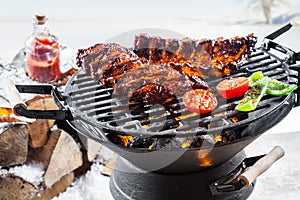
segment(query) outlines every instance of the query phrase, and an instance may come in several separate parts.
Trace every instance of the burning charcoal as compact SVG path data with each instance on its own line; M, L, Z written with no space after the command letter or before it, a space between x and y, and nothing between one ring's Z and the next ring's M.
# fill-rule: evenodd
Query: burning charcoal
M213 135L201 135L196 137L195 137L192 142L191 144L191 148L198 147L203 147L216 145L214 144L216 143Z
M137 148L144 148L151 149L152 146L154 142L154 138L142 138L134 137L133 139L128 142L128 147Z
M153 146L154 149L161 150L165 150L180 149L181 147L181 145L183 141L181 141L176 138L158 138L155 142Z

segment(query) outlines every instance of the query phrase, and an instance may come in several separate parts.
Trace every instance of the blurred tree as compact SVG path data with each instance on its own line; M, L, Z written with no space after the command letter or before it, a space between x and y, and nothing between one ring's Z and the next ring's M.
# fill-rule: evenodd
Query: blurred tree
M261 3L263 11L267 24L272 24L271 8L272 4L272 2L275 0L261 0Z
M272 8L290 7L290 2L287 0L246 0L248 3L248 7L252 8L254 10L262 10L267 24L272 24Z

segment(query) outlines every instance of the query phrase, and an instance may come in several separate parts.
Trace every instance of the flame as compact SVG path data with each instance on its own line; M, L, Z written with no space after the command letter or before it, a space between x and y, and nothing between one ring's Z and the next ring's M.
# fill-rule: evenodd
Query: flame
M184 148L190 147L191 144L189 139L185 140L182 144L181 147Z
M0 107L0 117L6 116L10 116L12 113L12 109L10 108Z
M222 135L219 135L215 136L215 141L218 142L222 142L223 140L223 139Z
M151 150L153 148L153 144L151 145L147 148L147 150Z
M123 146L127 147L127 146L130 140L131 141L133 138L133 136L129 136L119 135L118 136L121 140Z
M175 119L176 121L180 121L186 119L190 117L196 116L199 114L195 113L192 113L182 116L175 117Z
M235 123L239 121L240 120L236 117L233 117L229 119L231 120L231 121Z
M151 125L149 124L146 124L142 125L142 128L147 128Z
M198 153L199 161L199 166L204 167L208 167L213 165L212 160L208 155L209 153L210 152L204 149L202 151L201 149Z
M212 166L212 160L209 158L205 158L207 157L200 159L200 163L199 166L203 167L207 167Z

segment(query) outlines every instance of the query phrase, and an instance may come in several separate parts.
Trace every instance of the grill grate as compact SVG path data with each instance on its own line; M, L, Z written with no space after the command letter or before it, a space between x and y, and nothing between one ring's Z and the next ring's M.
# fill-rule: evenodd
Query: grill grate
M221 98L218 99L219 105L213 112L205 115L199 115L188 111L183 104L182 97L178 97L178 102L172 101L168 103L173 106L174 112L171 116L162 106L142 106L138 104L128 105L127 99L117 98L112 93L113 89L103 87L81 71L80 70L67 87L66 92L68 97L67 104L74 112L74 119L79 118L78 122L85 118L93 127L89 129L97 129L106 130L120 134L125 134L148 137L151 136L170 136L176 134L177 137L183 137L214 133L220 133L232 128L247 124L264 116L266 113L271 112L284 102L286 97L274 97L266 95L259 104L255 111L248 113L241 113L234 110L234 108L240 99L227 100L227 102ZM283 59L273 53L268 49L261 47L255 50L246 62L242 65L240 70L226 77L248 76L257 71L261 71L266 75L275 79L292 84L297 84L300 76L298 72L299 67L299 63L292 62L288 53L284 52ZM215 86L225 77L208 80L205 80L211 88L213 93L216 93ZM134 113L129 110L135 108ZM300 98L297 98L298 103Z

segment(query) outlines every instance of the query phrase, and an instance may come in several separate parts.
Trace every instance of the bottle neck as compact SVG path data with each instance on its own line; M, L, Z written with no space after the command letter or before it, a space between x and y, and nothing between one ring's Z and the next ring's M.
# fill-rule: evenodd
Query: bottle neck
M50 35L49 30L49 28L47 22L40 24L38 22L34 21L33 26L33 34L34 36L39 38L44 37L46 37Z

